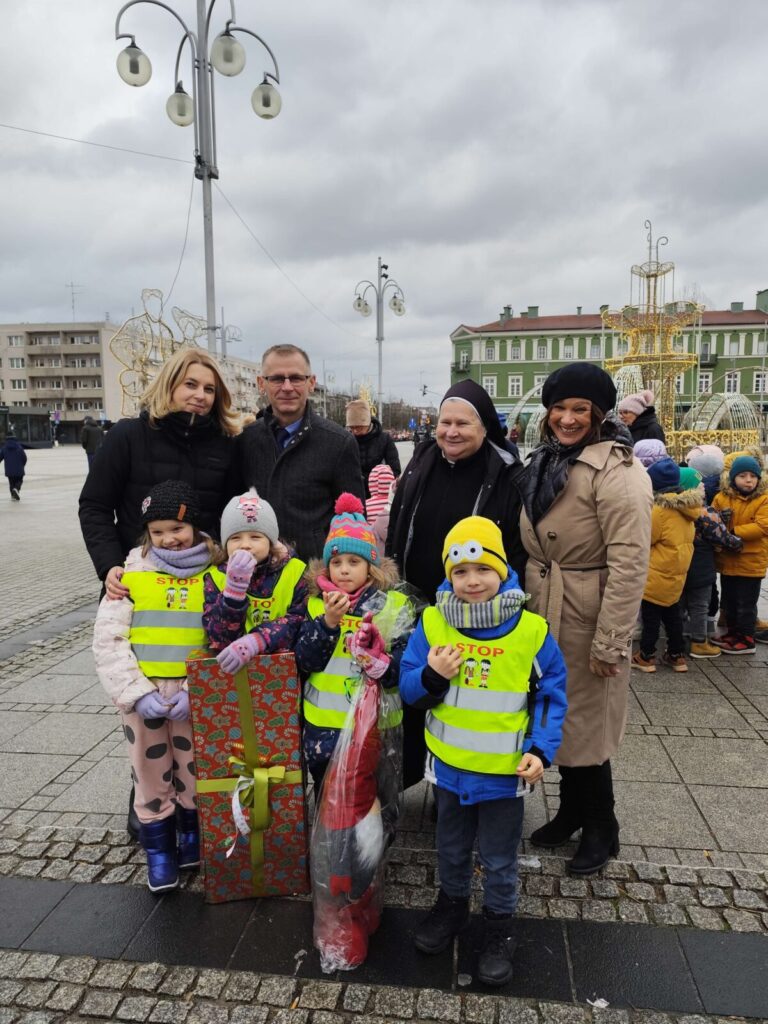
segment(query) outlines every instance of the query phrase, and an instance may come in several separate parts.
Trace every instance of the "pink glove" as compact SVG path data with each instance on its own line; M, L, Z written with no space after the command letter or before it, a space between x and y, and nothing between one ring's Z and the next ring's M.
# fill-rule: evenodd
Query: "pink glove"
M171 706L166 716L168 720L179 721L187 721L190 716L190 706L188 693L184 690L180 690L177 694L169 698L168 702Z
M252 555L244 550L238 550L228 559L226 574L226 581L223 593L225 597L240 601L246 597L247 591L256 563Z
M224 672L233 675L247 664L256 656L264 652L266 643L259 633L253 632L231 643L218 655L216 660Z
M163 718L167 716L169 708L168 702L160 694L156 689L152 692L145 694L136 701L133 709L138 715L144 719L154 719Z
M371 620L370 613L367 613L362 623L350 640L350 652L355 660L369 677L373 679L378 679L385 674L391 661L390 656L386 653L385 642L379 630Z

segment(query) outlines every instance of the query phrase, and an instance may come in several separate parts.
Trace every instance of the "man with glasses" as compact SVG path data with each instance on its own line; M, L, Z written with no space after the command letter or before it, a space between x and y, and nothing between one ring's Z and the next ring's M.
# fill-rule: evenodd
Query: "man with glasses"
M261 394L268 399L268 406L242 434L243 472L247 484L252 485L274 508L282 536L293 545L301 558L320 557L337 497L346 490L365 500L358 448L355 438L339 426L320 416L312 409L309 397L314 391L316 382L307 353L295 345L273 345L263 355L258 383Z

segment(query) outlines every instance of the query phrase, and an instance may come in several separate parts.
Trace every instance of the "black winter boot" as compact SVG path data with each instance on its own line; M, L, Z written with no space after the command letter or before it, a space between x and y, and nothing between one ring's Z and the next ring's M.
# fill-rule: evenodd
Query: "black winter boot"
M456 934L463 930L469 922L469 899L452 899L440 888L436 902L426 917L420 922L414 934L414 943L417 949L427 954L437 954L446 949Z
M178 845L178 863L179 869L186 870L198 867L200 863L200 844L198 814L197 809L187 809L177 805L176 810L176 821Z
M130 837L138 842L139 838L141 824L139 820L134 806L135 792L135 787L132 781L129 797L128 806L128 813L126 829Z
M506 984L513 978L513 958L517 940L512 933L513 915L497 915L483 908L483 939L478 961L478 977L481 982L490 986L501 986Z
M579 875L592 874L603 868L610 858L619 855L619 825L614 813L614 801L610 761L606 761L601 765L591 766L577 770L583 773L580 782L582 790L583 822L581 838L574 857L568 864L569 873Z
M564 845L582 825L577 780L573 773L579 770L567 767L560 767L560 804L557 812L553 818L543 826L535 830L529 839L534 845L546 848L554 848Z

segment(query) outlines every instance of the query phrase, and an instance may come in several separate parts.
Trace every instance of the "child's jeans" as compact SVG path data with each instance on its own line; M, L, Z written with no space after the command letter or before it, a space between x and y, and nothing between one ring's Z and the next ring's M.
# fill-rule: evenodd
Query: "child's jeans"
M682 607L687 609L689 620L689 630L692 641L698 643L706 642L707 636L707 620L712 591L711 584L706 584L702 587L685 588L681 600Z
M721 574L721 603L725 616L728 632L753 637L755 632L758 603L762 578Z
M643 658L648 659L655 655L656 646L659 636L661 623L663 622L667 636L667 650L670 655L679 656L683 654L685 649L682 631L682 624L679 601L669 606L662 606L643 599L641 603L642 633L640 641L640 651Z
M462 805L457 795L438 786L435 791L438 812L437 831L437 852L441 888L451 899L464 899L470 897L473 868L473 846L477 836L480 860L485 870L485 907L496 914L511 915L515 913L517 903L518 851L521 839L524 808L523 797L484 801L469 805Z

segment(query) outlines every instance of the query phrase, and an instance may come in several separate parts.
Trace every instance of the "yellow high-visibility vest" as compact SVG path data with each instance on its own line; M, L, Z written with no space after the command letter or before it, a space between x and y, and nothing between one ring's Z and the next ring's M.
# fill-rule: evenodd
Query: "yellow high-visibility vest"
M292 601L295 588L306 569L306 563L295 557L288 561L281 572L271 596L267 597L258 597L247 594L248 602L245 624L245 632L249 633L264 622L272 621L285 615ZM227 575L218 568L212 568L208 573L219 590L224 590Z
M425 609L422 622L428 646L451 644L462 652L463 659L459 673L450 680L449 689L441 703L426 713L425 736L427 747L446 764L461 770L490 774L513 775L522 756L523 741L529 724L528 695L534 659L548 632L547 622L538 615L523 610L516 628L504 636L488 639L474 639L450 626L435 607Z
M191 577L184 579L158 571L124 572L121 582L129 589L134 608L129 635L130 642L140 668L147 677L176 678L187 676L186 659L191 650L206 645L206 635L202 625L205 569Z
M304 685L303 712L306 721L321 728L343 729L353 697L360 685L362 676L361 670L349 653L348 646L349 640L362 622L362 616L344 615L340 625L340 634L330 658L323 671L310 674ZM393 591L386 594L384 608L373 616L373 622L381 627L393 619L408 603L408 599L398 592ZM391 728L400 724L402 720L402 704L397 683L383 689L392 711L384 716L383 727ZM315 619L324 613L324 607L321 596L312 596L308 603L308 614Z

